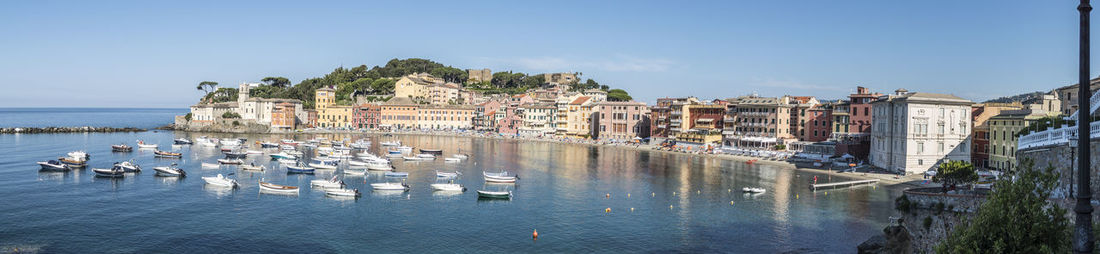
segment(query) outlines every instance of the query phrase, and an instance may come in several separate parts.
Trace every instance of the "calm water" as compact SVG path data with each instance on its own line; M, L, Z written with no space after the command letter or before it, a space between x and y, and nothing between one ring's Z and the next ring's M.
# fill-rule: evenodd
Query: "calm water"
M105 127L124 127L153 128L173 123L173 116L185 114L190 110L185 108L177 109L143 109L121 108L0 108L0 127L67 127L82 126Z
M672 154L561 144L427 136L324 135L331 139L364 137L375 141L371 151L378 154L380 141L398 139L411 147L442 148L447 155L461 151L473 155L462 163L394 161L397 171L409 171L410 192L382 193L369 191L369 183L389 181L379 173L343 179L352 187L365 193L360 199L333 199L309 188L309 180L331 177L341 171L304 175L288 175L265 155L248 158L275 168L255 175L226 165L219 169L202 169L199 164L223 157L217 149L168 145L175 137L192 137L204 134L164 132L141 133L0 135L0 204L0 250L20 249L67 253L232 252L437 252L624 252L851 253L860 242L881 231L891 214L895 190L867 187L813 193L807 189L813 174L766 166ZM90 167L109 167L112 162L135 159L146 171L118 179L95 178L90 169L61 173L40 173L34 161L49 160L78 149L91 152ZM148 151L111 153L109 144L143 139L184 153L183 159L157 159ZM458 181L470 190L459 194L434 193L428 185L436 182L435 170L464 172ZM523 178L515 185L485 184L480 174L483 169L503 169L518 173ZM300 196L282 196L258 193L257 181L263 178L274 183L302 186ZM243 187L230 191L205 186L200 176L233 173ZM151 167L175 163L188 171L189 177L183 179L156 177ZM512 190L516 196L510 201L478 201L477 189ZM752 196L737 192L744 186L763 186L768 193ZM281 136L242 135L250 141L288 138ZM532 242L531 234L537 228L540 238ZM303 140L313 136L303 135L292 138Z

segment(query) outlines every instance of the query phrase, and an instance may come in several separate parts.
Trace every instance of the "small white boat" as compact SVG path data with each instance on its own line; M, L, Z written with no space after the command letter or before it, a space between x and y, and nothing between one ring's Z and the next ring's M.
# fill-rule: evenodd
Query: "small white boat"
M403 156L405 157L401 157L406 161L421 161L430 160L428 159L419 157L415 157Z
M388 182L384 183L372 183L371 185L374 190L408 190L409 188L410 187L406 184L402 183L397 183Z
M242 144L240 140L238 139L226 139L220 141L220 145L226 147L234 147L239 146Z
M158 145L156 144L147 144L142 140L138 140L137 142L137 146L141 149L154 149L158 147Z
M422 153L415 156L417 157L427 159L434 159L436 158L435 155L431 154L428 154Z
M297 159L295 156L290 154L285 151L282 152L273 154L270 155L271 158L276 159L288 159L293 160Z
M291 186L279 185L261 181L259 183L260 191L263 192L281 194L295 194L295 195L299 193L299 188L295 186Z
M336 169L338 166L339 161L337 160L328 159L320 158L313 158L309 164L308 162L308 166L311 167L318 169Z
M348 168L343 171L344 174L353 175L365 175L366 173L366 169L360 168Z
M221 165L217 163L212 163L202 162L201 165L202 168L220 168Z
M766 190L762 188L756 187L744 187L743 186L742 191L746 193L758 194L766 192Z
M87 160L90 159L90 155L84 151L73 151L66 154L71 158L74 158L83 160Z
M248 150L247 149L246 154L253 155L261 155L265 152L258 150Z
M233 164L237 165L245 163L244 162L244 161L240 159L218 159L217 161L222 164Z
M368 162L356 160L348 160L348 164L351 166L365 167L366 166L369 164Z
M463 159L468 159L469 156L466 154L454 154L453 156L454 158Z
M326 195L334 196L353 197L357 197L361 196L361 193L356 189L334 188L330 188L332 189L326 189L324 190Z
M125 175L125 170L122 169L118 167L115 167L111 169L104 169L94 168L92 169L96 176L99 177L108 177L117 178L124 177Z
M283 165L294 165L298 162L296 160L290 159L277 159L277 162Z
M333 176L330 180L321 179L311 180L311 187L315 187L324 189L333 188L341 188L345 186L345 185L342 181L338 180L337 176Z
M457 158L445 158L444 161L450 163L454 163L461 162L461 159Z
M135 163L131 160L132 161L115 162L114 167L120 168L124 170L126 172L137 172L141 171L141 170L140 166Z
M386 172L385 171L384 176L389 177L408 177L409 173L407 172L395 172L389 171L391 172Z
M413 149L412 147L406 146L401 146L397 147L397 150L404 152L411 153Z
M459 184L451 183L440 183L438 184L431 184L431 188L436 191L464 191L467 189Z
M296 149L295 146L289 145L281 145L280 148L285 151L291 151Z
M385 141L380 143L383 146L399 146L401 145L400 141Z
M515 183L517 179L518 178L512 177L508 178L485 178L486 183L487 182L494 183Z
M454 172L443 172L437 171L436 173L437 177L446 178L452 178L456 177L462 173L456 171Z
M495 173L483 172L483 176L486 182L497 183L513 183L520 178L518 176L508 176L506 171L502 171Z
M262 142L261 144L260 142L261 148L278 148L280 144L268 142Z
M37 164L41 166L41 170L48 171L68 171L70 168L64 164L59 161L55 160L48 160L50 161L42 162L37 162Z
M478 190L477 193L478 191L479 198L500 199L509 199L512 197L512 193L509 191L494 191Z
M155 168L152 168L156 171L156 175L160 176L177 177L186 177L186 172L179 168L175 167L174 162L172 166L153 167Z
M238 185L236 180L234 179L227 178L221 174L216 175L218 176L206 177L201 177L207 184L212 185L226 187L237 187Z
M262 165L248 164L250 165L243 165L239 166L242 170L255 171L262 171L266 170L266 167Z
M178 138L174 140L174 144L181 145L189 145L194 143L192 141L185 138Z

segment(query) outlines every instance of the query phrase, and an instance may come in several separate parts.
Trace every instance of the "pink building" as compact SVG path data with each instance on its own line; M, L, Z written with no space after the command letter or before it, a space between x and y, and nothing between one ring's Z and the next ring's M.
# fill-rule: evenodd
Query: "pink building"
M649 109L645 103L633 101L627 102L599 102L594 105L593 110L593 123L596 123L592 127L593 138L599 140L631 141L635 138L648 138L650 134L649 126L650 128Z

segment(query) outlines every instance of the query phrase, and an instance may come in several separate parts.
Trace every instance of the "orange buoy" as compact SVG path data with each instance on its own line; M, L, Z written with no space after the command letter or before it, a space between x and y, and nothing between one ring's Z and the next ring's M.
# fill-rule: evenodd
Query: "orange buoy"
M630 211L633 212L634 210L633 206L632 208L631 206Z
M606 208L605 211L605 213L610 213L611 212L611 208Z
M535 230L534 231L532 235L533 239L537 239L538 238L538 234L537 229Z
M608 198L610 198L610 194L608 193L606 194L606 198L610 199Z

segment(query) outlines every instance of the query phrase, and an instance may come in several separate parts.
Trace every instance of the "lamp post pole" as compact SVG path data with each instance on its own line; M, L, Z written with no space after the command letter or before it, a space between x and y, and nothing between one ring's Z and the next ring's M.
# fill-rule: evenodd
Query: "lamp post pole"
M1089 100L1091 96L1089 74L1089 13L1092 9L1088 0L1081 0L1077 8L1080 13L1079 51L1078 114L1077 128L1078 138L1077 152L1078 162L1078 193L1074 210L1076 214L1076 223L1073 244L1076 253L1092 253L1093 247L1092 223L1091 214L1093 210L1091 206L1090 169L1090 131L1089 126L1091 114Z

